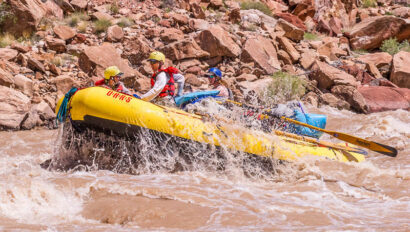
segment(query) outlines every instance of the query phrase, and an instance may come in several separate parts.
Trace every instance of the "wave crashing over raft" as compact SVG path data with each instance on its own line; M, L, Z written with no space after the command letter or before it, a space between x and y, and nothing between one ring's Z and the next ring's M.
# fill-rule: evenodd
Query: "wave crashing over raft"
M188 140L146 129L140 128L137 133L126 137L107 132L89 129L76 129L67 121L60 129L60 133L54 157L42 164L43 168L62 171L75 170L81 171L102 170L110 170L117 173L138 174L161 172L198 171L223 173L227 175L242 171L243 175L251 178L274 179L280 171L277 167L285 162L267 157L262 157L242 152L234 151L221 147L208 144L204 144Z

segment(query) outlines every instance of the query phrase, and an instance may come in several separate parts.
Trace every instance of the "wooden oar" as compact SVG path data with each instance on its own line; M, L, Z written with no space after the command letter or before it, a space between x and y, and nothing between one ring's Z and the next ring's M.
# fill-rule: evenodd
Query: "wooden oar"
M388 156L395 157L397 156L397 151L395 148L385 145L376 142L370 141L360 138L347 134L334 131L331 131L323 129L307 124L288 118L284 117L280 117L283 119L289 122L300 125L319 131L326 133L332 136L341 140L358 146L363 147L368 149Z
M283 136L292 138L311 143L316 144L320 146L326 147L339 150L343 150L345 151L359 153L365 155L367 155L367 152L364 150L357 148L349 147L331 143L332 142L321 141L311 138L281 131L277 130L272 131L277 135L279 136Z

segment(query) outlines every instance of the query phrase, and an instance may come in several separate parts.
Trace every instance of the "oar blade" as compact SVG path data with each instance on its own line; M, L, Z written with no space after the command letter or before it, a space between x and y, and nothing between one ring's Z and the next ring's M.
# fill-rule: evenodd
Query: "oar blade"
M382 150L373 150L375 151L382 154L392 157L396 157L398 153L397 149L394 148L386 145L380 144L375 142L373 142L379 146L385 148Z
M388 156L395 157L396 157L398 152L395 148L382 144L376 142L370 141L363 139L350 135L343 133L336 132L332 132L331 135L342 140L350 143L353 144L364 147L368 149Z

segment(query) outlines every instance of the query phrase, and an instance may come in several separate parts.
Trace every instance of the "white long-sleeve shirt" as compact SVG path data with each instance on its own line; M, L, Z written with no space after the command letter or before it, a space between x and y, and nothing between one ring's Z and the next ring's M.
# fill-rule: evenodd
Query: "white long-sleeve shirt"
M154 99L161 93L165 86L168 82L170 77L164 72L162 72L157 75L155 83L151 90L148 91L148 92L141 96L141 99L147 101L151 101ZM178 85L177 95L181 95L183 90L185 79L183 75L179 73L177 74L173 74L174 80Z

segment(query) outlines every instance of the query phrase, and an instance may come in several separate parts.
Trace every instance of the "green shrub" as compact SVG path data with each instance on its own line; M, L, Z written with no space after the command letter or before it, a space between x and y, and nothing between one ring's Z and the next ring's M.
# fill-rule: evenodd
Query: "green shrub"
M87 21L83 21L79 23L77 27L78 31L82 33L84 33L88 30L87 29L89 23Z
M4 1L0 3L0 27L4 25L3 24L10 22L10 20L14 23L18 22L17 21L17 18L12 10L10 6L7 2L8 1Z
M367 54L369 52L367 50L363 49L356 49L358 50L354 50L353 52L359 55Z
M118 21L117 25L123 28L125 27L129 27L133 25L134 24L133 20L125 17L121 18L119 22Z
M14 36L8 33L1 35L0 36L0 47L3 48L8 46L15 40Z
M88 21L90 18L86 13L82 12L77 12L73 13L64 19L69 26L73 27L76 27L80 22L84 21Z
M309 33L310 32L305 32L304 35L304 40L314 41L319 39L319 36L317 34Z
M112 14L117 14L119 13L119 9L120 9L118 5L117 1L115 1L112 3L111 4L109 9Z
M410 44L408 40L406 40L402 42L399 46L399 50L402 51L410 52Z
M366 8L373 7L377 7L377 1L375 0L364 0L362 4L363 7Z
M244 10L255 9L260 11L269 16L272 16L272 12L267 5L261 2L257 1L258 2L252 1L245 1L240 4L242 10Z
M105 32L108 28L109 27L112 25L111 21L107 19L101 19L94 22L94 29L96 33L100 33Z
M410 51L410 46L408 41L406 40L401 43L398 42L396 38L389 38L391 39L384 40L381 47L379 48L384 52L386 52L392 55L393 55L399 52L400 51Z
M306 81L296 76L285 72L279 71L274 73L272 77L272 82L267 86L265 96L265 100L270 103L279 103L286 102L291 100L298 99L305 94L306 90Z
M58 67L62 66L63 65L63 61L61 57L58 56L57 58L57 56L55 57L51 60L51 63Z
M45 17L41 19L38 26L36 27L40 30L45 31L51 29L53 26L53 21L49 18Z

